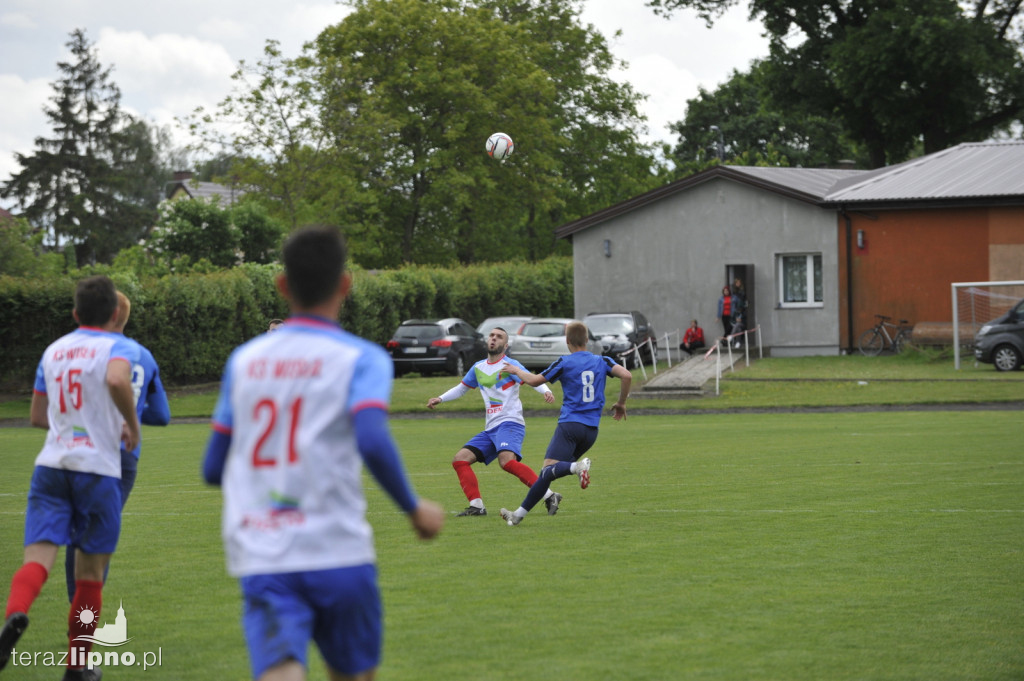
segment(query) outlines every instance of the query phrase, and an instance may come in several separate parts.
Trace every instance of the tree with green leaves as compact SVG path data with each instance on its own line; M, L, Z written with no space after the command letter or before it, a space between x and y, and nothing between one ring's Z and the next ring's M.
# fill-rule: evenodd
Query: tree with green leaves
M193 121L199 134L229 119L243 123L229 142L241 160L232 167L243 181L285 203L294 222L311 217L345 224L354 261L366 267L544 258L569 246L554 239L553 227L649 189L659 181L652 151L640 143L636 131L642 127L638 93L608 77L617 64L603 35L580 23L581 0L350 0L354 11L338 24L327 28L299 58L285 59L274 48L218 111ZM506 162L496 162L484 153L484 140L498 130L513 137L517 151Z
M43 233L32 229L31 225L23 218L6 217L0 214L0 275L31 278L57 275L62 271L64 263L59 254L45 252L42 246Z
M841 121L847 136L865 149L873 167L906 159L918 145L928 154L956 144L1008 133L1024 118L1024 38L1021 0L901 0L836 0L829 2L808 2L804 0L750 0L750 17L762 21L771 43L765 75L774 104L789 118L795 115ZM693 9L710 24L739 0L646 0L659 13L668 14L681 8Z
M856 147L846 140L841 121L820 116L785 114L773 106L765 78L766 63L757 60L747 72L733 71L731 77L713 92L700 87L698 96L687 101L685 119L670 126L679 139L672 156L678 168L687 168L715 157L717 145L721 142L725 162L735 162L739 159L753 160L753 165L779 165L797 167L818 167L836 164L840 161L849 159L866 163L866 159L858 159Z
M62 75L53 85L52 105L44 110L53 130L52 136L35 138L35 150L31 155L15 154L21 169L0 188L0 197L13 198L31 223L47 233L52 248L66 248L73 245L77 263L108 262L122 248L137 241L151 225L156 216L157 190L162 178L152 133L144 122L133 119L120 110L120 91L110 78L110 68L103 68L83 30L75 29L67 45L72 59L58 63Z
M253 188L249 199L261 201L270 214L286 222L291 228L310 222L336 221L340 218L338 204L343 196L352 201L358 193L359 187L342 186L342 180L335 171L337 159L330 144L331 136L323 125L323 95L315 63L307 59L285 57L276 41L268 40L261 58L253 65L242 61L233 76L234 91L220 102L214 112L199 108L188 120L189 129L199 142L193 148L218 149L216 156L201 165L200 178L215 182L229 175L239 185Z
M161 204L159 218L144 249L163 265L175 270L186 270L203 260L217 268L230 268L242 262L262 264L272 263L277 259L285 230L279 221L271 217L259 203L247 200L230 207L222 207L217 196L213 201L201 199L178 199Z

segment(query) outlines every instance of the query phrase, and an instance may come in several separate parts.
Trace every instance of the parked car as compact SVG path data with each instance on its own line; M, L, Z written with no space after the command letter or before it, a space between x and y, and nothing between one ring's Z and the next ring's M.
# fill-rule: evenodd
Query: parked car
M587 315L583 320L593 334L598 337L605 348L605 354L611 356L629 368L638 366L635 352L622 360L621 354L648 340L652 343L640 349L641 357L644 362L652 362L657 352L657 347L654 328L640 311L630 312L596 313Z
M437 372L463 376L473 363L487 356L487 348L483 336L465 321L456 317L436 320L416 319L403 321L385 346L392 356L396 377L414 371L423 374Z
M489 317L476 327L476 331L486 337L489 332L496 327L500 327L506 330L510 337L516 334L521 326L527 321L534 317L528 316L499 316L497 317Z
M531 370L543 370L561 356L569 354L566 338L566 325L575 320L568 318L533 318L523 324L518 333L510 342L509 354ZM591 333L586 349L598 355L603 354L603 347L596 337Z
M977 361L993 364L998 371L1010 371L1020 369L1024 355L1024 300L1021 300L1015 307L1005 314L983 325L976 334L974 341L974 353Z

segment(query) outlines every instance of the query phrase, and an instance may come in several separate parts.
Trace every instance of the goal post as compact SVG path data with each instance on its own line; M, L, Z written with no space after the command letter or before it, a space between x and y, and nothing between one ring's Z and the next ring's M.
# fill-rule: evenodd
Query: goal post
M961 348L970 346L977 331L987 322L1009 311L1024 295L1024 280L1009 281L967 282L951 283L953 339L955 370L961 369Z

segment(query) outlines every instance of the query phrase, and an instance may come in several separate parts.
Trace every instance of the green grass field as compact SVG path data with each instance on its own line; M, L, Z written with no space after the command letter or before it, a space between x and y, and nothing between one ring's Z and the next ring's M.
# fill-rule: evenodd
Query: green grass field
M777 407L795 407L934 404L956 405L1001 402L1024 402L1024 371L998 372L989 365L974 366L972 361L965 359L960 371L955 370L951 357L920 351L909 351L897 356L865 357L858 355L832 357L768 358L753 361L749 367L740 362L735 372L726 372L721 383L721 395L714 395L714 380L704 387L709 394L699 398L663 399L633 399L629 408L647 410L690 410L707 411ZM424 413L427 399L443 392L458 382L456 376L409 376L395 381L391 409L394 414ZM216 400L216 383L204 386L170 387L174 417L210 417ZM27 388L23 395L0 398L0 419L27 419L31 393ZM556 414L560 404L548 405L532 390L523 390L523 403L528 410ZM463 413L476 415L480 408L479 400L465 398L442 406L440 413ZM618 382L610 381L605 395L614 402L618 393ZM643 385L643 373L639 369L632 371L634 391ZM668 365L661 360L658 371L667 371ZM647 367L648 378L654 378L653 369Z
M515 529L499 521L498 508L517 505L527 488L495 467L475 466L490 516L450 519L436 542L418 542L390 501L368 480L370 518L375 528L386 613L386 643L379 679L417 681L557 679L567 681L949 679L1024 679L1024 453L1020 411L946 411L879 413L634 415L624 422L605 421L593 454L592 487L582 492L570 477L554 485L566 497L557 517L534 513ZM247 657L240 630L238 587L225 573L219 530L220 492L203 486L198 472L208 425L186 424L146 429L139 481L126 510L123 535L105 593L104 622L123 601L135 661L159 652L160 666L148 670L105 667L106 679L248 679ZM454 451L483 425L478 419L396 419L392 425L417 491L455 512L466 504L449 462ZM43 432L26 428L0 430L0 588L5 589L20 560L24 496ZM62 564L44 587L18 651L64 651L67 610ZM556 421L536 416L529 420L525 462L536 468ZM4 670L10 679L55 679L61 671L38 665ZM316 655L311 678L325 678Z

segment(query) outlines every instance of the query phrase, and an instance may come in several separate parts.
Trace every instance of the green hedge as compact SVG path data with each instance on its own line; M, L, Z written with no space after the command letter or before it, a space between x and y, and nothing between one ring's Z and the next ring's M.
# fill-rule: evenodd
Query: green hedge
M171 275L141 282L130 274L116 273L111 276L132 301L132 314L126 332L147 346L158 360L166 384L179 385L218 380L228 354L237 345L265 331L269 319L286 315L288 309L273 285L278 266L248 264L233 269L207 274ZM475 326L489 316L524 314L543 316L572 316L573 310L572 259L561 257L534 263L508 263L443 269L416 267L380 272L354 271L353 290L339 320L346 329L379 343L386 342L401 321L411 318L461 317ZM74 278L25 279L0 276L0 391L30 391L35 369L47 344L75 328L72 313Z

